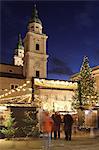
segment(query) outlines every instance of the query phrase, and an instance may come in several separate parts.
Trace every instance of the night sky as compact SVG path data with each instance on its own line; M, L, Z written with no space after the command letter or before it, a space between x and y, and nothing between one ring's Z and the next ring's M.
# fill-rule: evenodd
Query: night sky
M93 67L99 65L99 1L86 1L88 2L82 1L53 1L46 2L44 1L37 1L36 3L39 16L43 24L43 31L49 36L47 44L47 54L49 55L48 62L48 78L53 79L67 79L74 73L78 72L80 69L84 55L88 56L89 60L90 67ZM23 40L27 31L27 25L32 13L33 5L34 5L33 1L1 1L1 38L0 55L1 53L0 63L4 63L11 64L13 61L13 56L15 47L16 48L18 37L18 33L19 33L23 34L22 35Z

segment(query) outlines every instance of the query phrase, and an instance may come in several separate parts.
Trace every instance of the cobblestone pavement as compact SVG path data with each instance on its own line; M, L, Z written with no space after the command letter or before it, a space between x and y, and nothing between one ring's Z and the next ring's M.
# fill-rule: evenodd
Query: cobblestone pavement
M95 138L83 137L74 137L73 136L72 141L65 141L64 139L56 140L52 140L51 150L99 150L99 137ZM40 139L30 139L24 140L20 139L14 140L8 140L10 141L0 139L0 150L42 150L42 146L43 140L42 138Z

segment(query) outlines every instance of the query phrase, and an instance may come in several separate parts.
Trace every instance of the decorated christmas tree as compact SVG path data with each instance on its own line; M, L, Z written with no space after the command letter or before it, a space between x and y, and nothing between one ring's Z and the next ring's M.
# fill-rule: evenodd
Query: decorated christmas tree
M38 121L36 113L38 112L35 111L26 111L24 115L25 115L23 120L24 124L24 127L22 127L23 132L24 132L26 137L35 137L39 136L39 130Z
M1 131L5 136L7 139L14 137L16 132L18 129L16 126L16 124L15 120L12 116L12 115L11 111L4 123L4 127L5 126Z
M89 62L88 57L85 56L83 60L82 66L81 67L80 72L78 76L78 88L73 98L74 99L73 103L73 107L75 108L80 107L90 108L96 105L98 98L95 88L95 80L93 76L92 75L92 70L89 65Z

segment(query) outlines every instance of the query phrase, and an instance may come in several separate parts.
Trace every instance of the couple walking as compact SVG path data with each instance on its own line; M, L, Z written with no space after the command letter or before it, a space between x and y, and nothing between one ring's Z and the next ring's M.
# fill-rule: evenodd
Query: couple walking
M68 113L64 115L63 119L62 121L60 114L58 112L54 112L56 113L52 115L52 118L54 122L53 130L54 134L54 139L58 138L59 140L60 138L60 127L62 122L64 125L64 127L65 139L70 141L71 140L72 128L73 120L72 116Z

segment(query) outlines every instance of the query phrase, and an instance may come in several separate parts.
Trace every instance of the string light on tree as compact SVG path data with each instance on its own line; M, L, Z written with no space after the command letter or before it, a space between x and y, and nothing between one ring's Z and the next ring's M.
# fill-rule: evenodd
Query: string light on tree
M73 103L73 107L77 107L76 108L82 105L82 106L89 107L93 107L91 106L96 105L98 97L98 96L95 89L95 80L93 76L92 75L92 71L89 65L89 62L88 57L85 56L83 60L83 61L80 71L78 78L79 84L80 87L76 90L75 94L73 98L74 99ZM80 99L79 97L80 95ZM80 91L79 89L80 88Z

